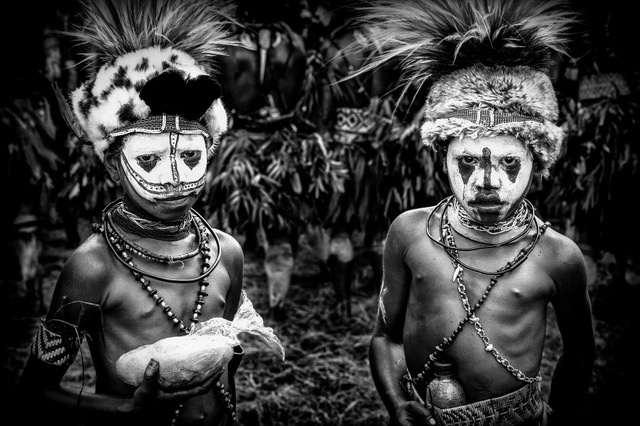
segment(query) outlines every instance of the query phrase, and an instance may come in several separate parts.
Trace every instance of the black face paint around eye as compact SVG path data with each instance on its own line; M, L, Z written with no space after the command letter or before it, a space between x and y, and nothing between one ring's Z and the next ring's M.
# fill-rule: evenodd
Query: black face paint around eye
M472 165L465 162L465 158L463 157L458 159L458 169L462 178L464 184L466 185L471 176L475 169L475 166Z
M136 159L137 164L147 173L151 171L156 165L158 161L158 158L152 155L145 155L141 156L138 156Z
M515 182L518 176L521 169L521 163L518 159L514 159L512 163L505 165L505 171L510 182L513 183Z
M191 169L195 168L200 162L201 161L202 153L199 151L190 151L187 153L183 153L182 157L185 164L185 165Z

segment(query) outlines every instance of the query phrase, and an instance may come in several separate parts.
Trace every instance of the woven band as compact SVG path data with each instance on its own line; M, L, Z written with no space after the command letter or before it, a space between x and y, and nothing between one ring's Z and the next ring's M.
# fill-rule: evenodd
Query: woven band
M109 137L123 136L132 133L147 133L151 134L168 133L168 132L189 135L201 135L209 140L210 136L205 127L196 122L184 119L176 115L161 114L143 119L116 130L110 133Z
M34 356L41 361L51 365L68 367L74 360L83 338L83 334L75 334L72 336L66 337L48 329L42 320L38 329L31 347L31 351Z
M456 407L445 409L434 408L446 426L473 426L480 425L507 426L521 424L534 418L538 413L542 413L544 404L537 383L531 383L519 389L503 396Z
M507 113L488 108L466 108L447 113L438 119L455 118L465 119L478 125L489 127L501 124L531 121L540 123L544 123L543 119L529 115L514 113Z
M340 107L336 109L336 114L335 118L334 131L358 134L367 134L373 130L376 125L374 116L368 109L360 108L354 108Z

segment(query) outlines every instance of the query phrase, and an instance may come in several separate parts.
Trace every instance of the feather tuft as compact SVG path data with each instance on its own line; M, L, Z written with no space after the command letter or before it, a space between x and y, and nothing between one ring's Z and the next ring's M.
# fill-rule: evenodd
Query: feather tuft
M555 124L558 114L557 101L549 73L555 55L567 55L572 28L578 21L578 14L569 10L567 0L379 0L374 3L362 4L359 25L367 27L377 46L362 46L362 50L373 52L367 64L349 78L381 66L391 60L398 62L402 69L403 94L413 87L430 86L424 107L422 134L424 144L438 149L446 147L453 138L463 136L473 137L506 134L514 135L529 147L541 166L539 173L545 177L559 155L563 142L563 130ZM481 112L507 117L504 122L496 123L492 119L487 123L480 121ZM456 113L466 117L454 117Z
M563 0L538 1L522 0L469 0L461 1L439 0L379 0L374 3L366 2L359 8L362 14L358 20L360 25L369 29L373 34L372 38L383 52L374 57L358 72L366 72L378 67L392 59L399 60L403 69L405 81L410 84L414 82L435 81L458 70L476 65L493 66L527 66L542 72L548 72L553 54L567 55L572 25L577 22L577 14L565 8L568 2Z
M82 0L80 4L84 21L63 34L72 38L81 50L82 62L93 76L103 66L126 54L154 46L164 48L169 47L187 53L209 73L216 72L216 56L224 54L224 47L238 44L232 38L227 24L234 21L231 17L231 5L225 0L198 1L192 0Z

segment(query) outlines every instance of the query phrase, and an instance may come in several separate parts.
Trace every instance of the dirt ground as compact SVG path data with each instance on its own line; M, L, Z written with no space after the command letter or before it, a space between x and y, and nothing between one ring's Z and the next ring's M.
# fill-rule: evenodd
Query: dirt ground
M303 244L297 261L287 302L287 318L276 320L268 315L266 279L259 256L254 253L246 253L245 288L257 311L263 315L266 325L273 327L286 349L286 360L282 362L260 342L248 337L244 337L245 354L237 374L239 425L386 425L388 418L371 379L368 361L368 346L377 306L377 293L371 282L371 268L366 262L359 262L353 292L351 321L345 321L337 312L335 295L311 249ZM594 315L598 354L589 395L589 417L594 424L615 425L624 423L636 400L639 374L635 353L638 319L636 313L640 287L616 284L612 278L612 262L606 254L595 259L589 257L590 291ZM56 279L71 250L65 246L64 232L54 229L46 233L42 262L42 305L38 307L23 300L5 300L3 310L2 387L10 392L19 378L39 319L44 313ZM547 346L543 355L543 395L547 396L551 377L562 343L550 308L547 335ZM88 350L83 343L83 349L65 377L64 384L68 386L81 386L86 391L93 391L94 375Z

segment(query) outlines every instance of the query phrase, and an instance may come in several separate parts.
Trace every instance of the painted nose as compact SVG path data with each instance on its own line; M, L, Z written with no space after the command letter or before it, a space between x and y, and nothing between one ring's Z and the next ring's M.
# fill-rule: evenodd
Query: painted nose
M180 179L174 159L171 159L168 164L164 164L162 169L159 175L159 183L166 187L168 190L180 184Z
M489 149L485 148L483 150L483 156L480 169L478 175L478 179L477 186L482 189L495 189L499 188L500 184L499 175L496 169L494 169L491 159L491 153Z
M499 173L489 164L482 172L483 173L478 173L477 187L481 189L499 189L500 185Z

